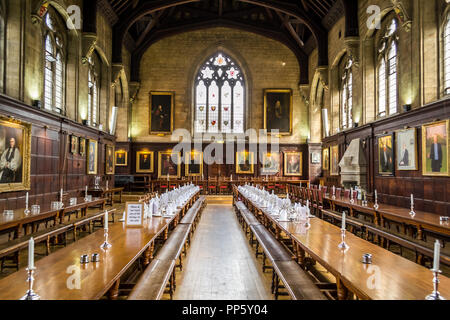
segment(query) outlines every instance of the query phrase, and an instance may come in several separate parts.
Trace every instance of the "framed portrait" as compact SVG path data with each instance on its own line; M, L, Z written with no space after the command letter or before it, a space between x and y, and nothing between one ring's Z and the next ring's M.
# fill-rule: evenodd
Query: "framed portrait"
M154 152L152 151L138 151L136 154L136 173L153 173L154 171Z
M86 154L86 139L80 137L79 140L79 153L82 157L83 156Z
M119 150L115 151L115 166L126 166L128 165L127 158L128 152L125 150Z
M329 148L324 148L322 151L322 169L325 170L329 170Z
M428 176L447 176L450 172L448 159L449 151L449 120L445 120L428 124L422 125L422 174Z
M284 155L284 175L287 176L301 176L302 174L302 152L285 152Z
M379 175L394 175L394 149L393 144L394 136L395 135L391 134L383 136L379 136L377 140L378 141L379 169Z
M293 100L291 89L266 89L264 92L264 129L266 129L269 135L274 130L278 130L278 134L283 135L291 135L292 133Z
M30 176L31 154L31 124L24 122L0 116L0 192L6 192L26 190L30 190Z
M181 152L164 151L158 153L158 178L167 178L165 177L174 178L181 178Z
M331 146L330 151L331 155L330 168L330 175L339 175L339 145L334 145L336 146Z
M70 136L71 146L71 153L73 154L77 154L78 152L78 144L79 140L78 137L77 137L73 135Z
M236 174L254 174L254 152L244 151L238 151L240 152L236 152Z
M202 176L203 172L203 152L193 150L190 152L186 152L185 155L185 175L188 176L195 176L199 177Z
M150 93L150 134L163 134L161 135L171 134L173 130L173 120L174 104L175 92L158 92L154 91Z
M97 174L98 154L98 141L89 139L88 142L87 166L87 174Z
M280 169L280 153L278 152L267 152L262 154L262 164L261 173L264 175L276 174L279 173Z
M397 170L418 170L417 149L417 136L415 127L410 129L396 131L395 143L396 147L396 156L397 154L396 162L396 166Z
M115 173L114 160L114 146L110 145L105 145L105 172L107 175L111 175Z
M311 155L311 163L314 164L320 164L320 152L312 152Z

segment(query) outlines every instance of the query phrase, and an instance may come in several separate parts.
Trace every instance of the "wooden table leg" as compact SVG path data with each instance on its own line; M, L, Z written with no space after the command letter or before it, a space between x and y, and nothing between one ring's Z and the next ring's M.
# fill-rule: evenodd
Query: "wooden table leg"
M348 298L349 293L348 289L344 286L340 278L337 278L337 290L338 300L347 300Z
M117 280L111 288L109 289L108 294L108 298L111 300L117 300L119 295L119 290L120 280Z
M146 266L150 263L153 258L154 243L152 241L152 243L146 250L144 254L144 259L143 263L145 267Z

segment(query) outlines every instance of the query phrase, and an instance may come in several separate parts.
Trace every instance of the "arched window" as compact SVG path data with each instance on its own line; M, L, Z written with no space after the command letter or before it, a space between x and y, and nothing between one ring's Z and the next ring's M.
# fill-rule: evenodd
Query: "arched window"
M61 20L58 14L53 10L49 10L44 18L44 28L45 30L44 47L44 108L47 110L63 114L65 113L64 102L65 76L64 42L63 35L59 30L65 30L61 26Z
M238 65L229 57L222 52L218 52L207 60L200 69L197 75L195 83L195 96L194 129L196 133L244 133L245 97L245 81L242 73Z
M378 52L379 52L378 73L378 117L382 117L394 114L398 112L398 86L397 71L398 73L397 65L398 53L397 46L398 34L397 36L398 28L398 23L396 19L393 19L387 27L385 33L382 37Z
M88 76L88 115L87 120L88 124L95 127L98 125L99 103L99 97L98 93L99 83L99 71L98 73L99 64L97 56L95 51L88 60L89 69Z
M450 94L450 11L447 15L443 30L443 64L444 84L444 94L446 95Z
M344 130L348 128L353 128L352 106L353 108L353 81L352 66L353 62L352 59L347 59L344 69L342 72L341 93L341 128Z

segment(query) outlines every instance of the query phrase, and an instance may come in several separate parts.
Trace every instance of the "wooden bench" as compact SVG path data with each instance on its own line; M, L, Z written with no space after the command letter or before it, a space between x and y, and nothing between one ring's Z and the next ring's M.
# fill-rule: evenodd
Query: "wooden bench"
M206 198L205 196L201 196L188 211L185 215L180 222L180 224L186 224L191 225L190 232L190 233L187 241L190 246L191 241L191 237L195 231L196 228L199 220L200 220L201 214L206 203L206 201L205 203Z
M154 259L146 269L133 289L128 296L128 300L160 300L164 294L167 283L170 282L170 290L169 292L172 298L174 289L172 284L173 272L175 265L175 260L162 260Z
M246 235L248 234L249 236L249 241L250 245L253 245L254 241L254 235L253 231L250 227L250 226L255 225L259 225L261 224L257 219L247 208L244 204L243 202L236 202L235 206L236 208L236 213L238 217L238 219L241 224Z
M179 224L174 230L164 245L160 250L157 255L157 259L164 261L169 260L179 261L178 267L182 270L182 251L186 254L187 250L186 243L190 233L191 228L191 224Z

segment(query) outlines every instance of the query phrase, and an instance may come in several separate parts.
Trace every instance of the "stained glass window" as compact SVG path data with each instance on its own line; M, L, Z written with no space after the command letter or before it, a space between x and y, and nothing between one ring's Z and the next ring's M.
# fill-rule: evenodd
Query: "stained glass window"
M398 53L397 46L398 34L397 36L398 28L398 24L396 19L393 19L388 26L382 39L378 50L379 54L378 75L378 117L381 117L394 114L398 112L398 82L397 75L398 69L397 65Z
M199 71L196 78L195 89L194 131L198 133L244 133L245 95L244 97L245 82L243 75L238 65L229 57L221 52L219 52L207 59Z
M443 60L444 78L444 94L450 94L450 12L447 16L447 20L445 24L443 35L444 51L443 57L444 61Z
M88 61L89 62L88 85L88 114L87 121L89 125L93 126L97 126L98 120L99 99L98 98L98 74L96 70L97 66L94 57L95 57L95 53L92 54L94 55L90 57Z
M57 13L53 10L49 10L45 17L44 30L45 28L44 49L44 92L43 103L46 110L52 111L60 113L64 113L64 97L65 79L64 81L65 65L63 49L64 42L59 34L59 28L56 27L62 24L57 22L59 18Z

